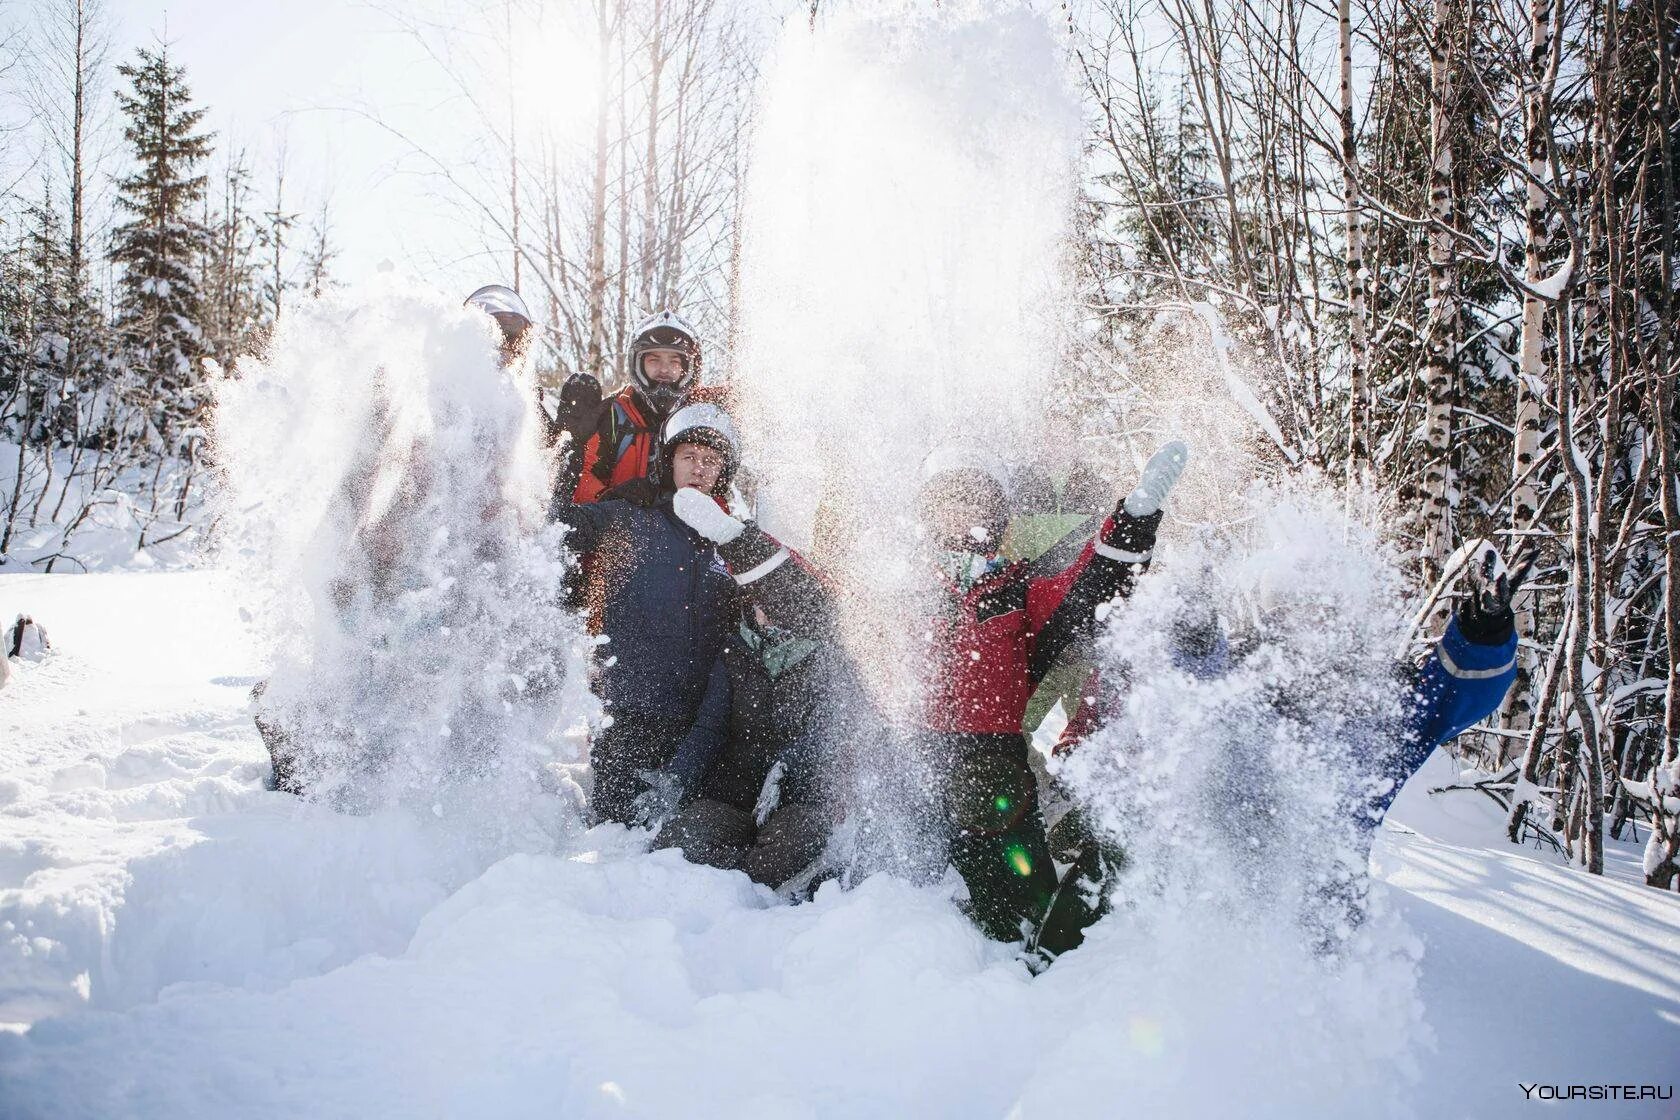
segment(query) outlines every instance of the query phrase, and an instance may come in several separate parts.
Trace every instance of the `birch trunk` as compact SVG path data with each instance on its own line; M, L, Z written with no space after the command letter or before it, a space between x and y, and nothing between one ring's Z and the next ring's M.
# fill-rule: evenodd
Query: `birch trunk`
M587 263L587 314L588 334L586 360L589 372L605 383L606 321L607 279L606 274L607 179L610 154L609 130L612 99L611 45L613 36L612 0L598 0L597 21L601 59L595 134L594 169L591 197L589 253Z
M1438 575L1451 549L1453 404L1456 393L1457 305L1455 254L1451 230L1454 219L1453 176L1454 115L1457 102L1454 78L1452 48L1456 11L1454 0L1433 0L1434 23L1430 47L1431 115L1430 229L1428 235L1429 290L1425 345L1425 453L1420 498L1422 568L1428 579Z
M1348 472L1349 485L1360 485L1368 479L1370 459L1370 407L1367 380L1369 364L1366 313L1366 286L1358 161L1353 102L1352 58L1353 37L1351 0L1339 0L1338 17L1340 83L1339 88L1339 111L1341 138L1345 237L1344 265L1349 302L1349 380L1350 386Z

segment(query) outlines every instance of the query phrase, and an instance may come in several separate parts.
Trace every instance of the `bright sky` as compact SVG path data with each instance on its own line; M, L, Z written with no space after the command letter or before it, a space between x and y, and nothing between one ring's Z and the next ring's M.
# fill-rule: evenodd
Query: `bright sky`
M508 255L486 256L478 217L440 180L433 165L371 116L408 135L455 173L464 170L473 147L486 142L471 110L435 61L402 23L426 20L447 8L449 24L464 25L474 9L500 7L491 0L381 0L380 4L336 0L106 0L111 47L102 96L112 124L99 186L109 202L111 178L127 168L113 93L121 81L113 67L167 36L173 61L184 66L196 102L210 109L205 125L216 134L215 176L227 151L243 146L255 173L253 206L271 209L277 153L286 146L286 208L310 222L323 199L330 199L332 239L340 253L334 272L352 283L367 279L386 264L452 291L508 279ZM579 62L588 58L583 41L562 29L559 13L581 10L582 4L541 0L546 25L515 28L525 75L518 83L530 118L552 119L556 106L570 103L576 119ZM21 173L28 194L40 142L29 137L0 145L0 176L9 182ZM8 30L38 33L37 0L0 0L0 43ZM0 92L11 121L26 111L17 83L26 73L17 68ZM436 34L451 48L469 42L469 36ZM505 106L505 95L493 90L487 96Z
M289 209L311 209L330 196L333 236L341 251L337 272L352 282L368 277L385 261L447 287L459 286L467 275L499 280L506 263L462 260L477 247L470 224L450 220L456 205L443 199L437 186L416 176L403 144L349 109L370 106L440 152L456 147L449 90L419 46L386 10L338 0L112 0L113 54L125 59L166 33L174 56L185 68L196 99L211 108L208 124L218 135L218 148L244 145L258 168L258 197L271 199L275 156L283 140L287 152Z

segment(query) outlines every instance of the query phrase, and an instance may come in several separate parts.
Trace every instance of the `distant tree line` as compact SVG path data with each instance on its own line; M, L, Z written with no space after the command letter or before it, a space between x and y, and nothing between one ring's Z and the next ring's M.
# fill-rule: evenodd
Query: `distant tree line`
M248 156L241 149L218 154L185 75L164 42L111 66L105 15L97 0L44 0L29 39L11 43L8 79L24 92L42 147L25 177L0 195L0 439L9 462L0 471L0 566L12 561L21 534L51 527L60 547L30 548L37 571L76 561L67 546L78 528L102 507L122 502L140 548L194 529L188 510L203 469L205 382L231 366L235 356L257 352L288 299L329 289L334 254L325 206L308 222L287 207L284 158L261 201ZM0 142L21 144L17 130L0 133Z

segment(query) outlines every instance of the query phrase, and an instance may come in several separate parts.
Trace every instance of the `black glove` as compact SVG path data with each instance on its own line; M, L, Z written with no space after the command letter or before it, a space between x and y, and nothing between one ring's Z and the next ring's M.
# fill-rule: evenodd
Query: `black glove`
M560 391L560 401L555 420L556 426L571 435L574 444L580 446L596 429L602 406L602 387L598 379L586 372L578 372L567 378Z
M1466 638L1479 644L1498 645L1509 639L1514 625L1511 602L1534 566L1535 556L1532 550L1519 554L1514 568L1507 567L1497 548L1483 543L1472 560L1466 576L1466 595L1459 611L1459 628Z
M607 490L600 495L600 501L622 500L644 509L651 509L658 505L661 499L660 491L648 479L644 477L629 480Z
M1110 529L1102 535L1102 544L1126 553L1145 556L1152 551L1158 530L1165 512L1160 510L1141 516L1133 515L1125 511L1123 502L1115 507Z
M730 541L718 546L719 553L736 574L748 572L764 563L782 551L782 546L762 531L755 524L748 522L739 536Z
M633 799L630 816L637 826L656 829L679 808L684 798L686 788L681 778L669 770L639 770L636 775L646 787Z

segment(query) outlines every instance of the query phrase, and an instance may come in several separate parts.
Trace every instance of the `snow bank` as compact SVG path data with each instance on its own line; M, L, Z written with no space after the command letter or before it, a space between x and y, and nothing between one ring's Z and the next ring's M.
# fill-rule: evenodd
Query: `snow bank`
M102 484L96 488L91 481L97 451L56 448L49 454L31 448L21 460L24 476L18 522L6 554L0 557L0 571L81 572L144 568L179 570L197 565L207 523L202 468L196 468L181 518L174 517L186 467L173 461L164 469L132 467L106 475L101 468ZM20 462L17 443L0 440L0 524L4 519L16 482Z

